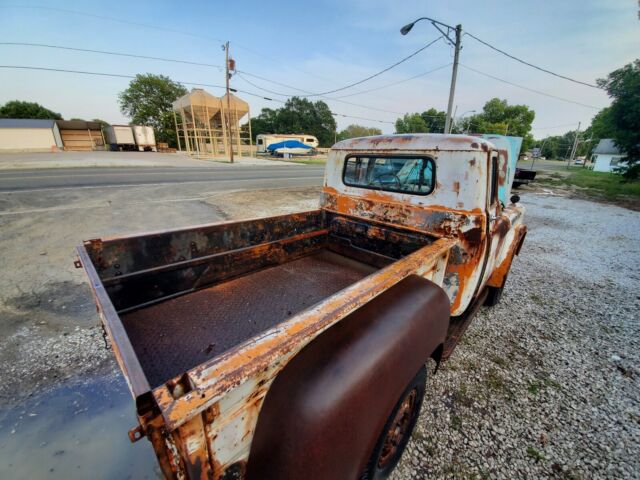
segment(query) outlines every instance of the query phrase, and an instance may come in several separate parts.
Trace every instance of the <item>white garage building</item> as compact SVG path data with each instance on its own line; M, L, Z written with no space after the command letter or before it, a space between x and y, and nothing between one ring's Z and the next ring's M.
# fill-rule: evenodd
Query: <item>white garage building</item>
M49 152L62 149L63 145L62 140L58 126L55 120L37 119L0 119L0 152Z

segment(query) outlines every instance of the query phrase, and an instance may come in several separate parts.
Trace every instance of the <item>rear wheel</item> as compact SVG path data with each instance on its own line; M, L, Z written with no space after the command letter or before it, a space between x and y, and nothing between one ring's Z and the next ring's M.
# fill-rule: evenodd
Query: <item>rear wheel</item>
M378 480L387 478L396 466L404 451L417 421L422 403L424 398L426 378L426 369L423 365L405 390L388 418L375 446L365 470L360 480Z

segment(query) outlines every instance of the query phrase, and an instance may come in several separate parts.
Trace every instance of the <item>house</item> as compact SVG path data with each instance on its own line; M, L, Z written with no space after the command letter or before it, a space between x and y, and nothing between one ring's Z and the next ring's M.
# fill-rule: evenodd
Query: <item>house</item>
M621 160L627 156L617 147L612 139L601 139L600 141L592 153L592 160L593 170L599 172L611 172L620 166Z
M56 151L62 148L63 144L59 129L55 120L41 119L0 119L0 152L47 152Z

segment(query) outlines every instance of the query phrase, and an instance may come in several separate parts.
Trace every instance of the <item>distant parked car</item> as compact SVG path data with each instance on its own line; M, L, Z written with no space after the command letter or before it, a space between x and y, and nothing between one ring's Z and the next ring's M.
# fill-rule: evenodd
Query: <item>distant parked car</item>
M584 165L585 163L585 158L583 157L577 157L574 162L574 165Z

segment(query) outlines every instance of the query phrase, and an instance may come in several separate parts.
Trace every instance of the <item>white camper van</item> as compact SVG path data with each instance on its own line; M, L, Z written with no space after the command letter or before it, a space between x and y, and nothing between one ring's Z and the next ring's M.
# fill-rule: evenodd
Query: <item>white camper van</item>
M269 152L267 149L269 145L290 140L295 140L300 142L313 148L317 148L319 145L318 139L314 135L300 134L261 134L256 137L257 152L265 154Z

